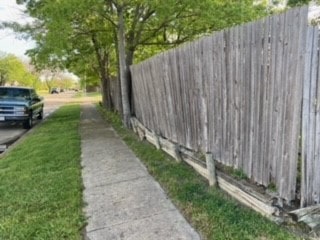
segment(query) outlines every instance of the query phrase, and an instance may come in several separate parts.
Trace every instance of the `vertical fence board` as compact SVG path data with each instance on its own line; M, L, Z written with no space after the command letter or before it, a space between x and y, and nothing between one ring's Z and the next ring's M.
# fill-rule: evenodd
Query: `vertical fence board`
M313 38L313 34L314 32L312 28L309 28L307 34L306 54L306 58L304 76L303 102L302 126L302 147L301 180L301 201L300 203L301 207L305 206L310 200L308 197L308 190L309 182L307 177L309 157L310 155L309 151L309 147L311 143L310 134L309 135L310 129L310 121L311 111L310 113L311 98L310 94L311 88L310 74L312 62Z
M184 115L184 110L185 106L183 104L182 87L181 83L183 80L183 75L180 74L181 63L180 64L181 55L181 51L182 50L178 49L174 51L175 55L171 56L173 61L175 62L175 68L174 75L172 79L176 79L173 82L175 86L175 97L176 103L177 109L176 107L177 121L176 123L178 127L178 132L177 132L179 137L178 139L180 143L185 144L186 142L185 126Z
M249 123L249 155L248 163L249 177L253 179L253 166L255 160L256 162L255 155L255 122L254 122L256 117L255 108L256 101L255 96L255 87L256 83L255 79L257 74L257 70L255 66L256 46L256 36L254 30L254 24L250 24L250 40L251 44L250 49L250 63L250 73L249 98L249 107L250 105L249 114L250 118Z
M243 128L242 137L243 135L242 142L242 155L243 163L242 168L245 173L250 176L249 166L250 162L250 142L249 138L250 132L249 128L250 126L250 116L249 112L250 106L250 87L249 89L250 83L250 53L251 47L250 28L250 24L248 24L243 27L243 43L244 49L242 50L243 54L242 66L244 74L243 83L243 90L244 92L242 100L242 111L243 123L242 130Z
M284 27L283 32L281 46L283 50L282 66L280 75L280 79L278 79L280 82L280 111L281 115L279 127L280 127L280 141L279 156L281 160L278 164L277 169L278 167L277 185L280 195L284 195L287 187L286 184L287 175L285 175L287 167L285 164L287 161L288 156L285 148L286 138L286 133L287 127L285 119L289 109L287 107L287 91L288 91L287 87L289 87L287 82L289 81L288 74L289 46L289 31L288 27ZM284 15L284 19L283 26L287 26L290 20L289 17L289 12Z
M320 167L320 85L319 87L320 79L320 75L319 77L320 69L320 65L319 46L320 48L319 30L314 28L315 34L314 33L315 39L316 49L313 50L316 52L316 57L314 66L317 78L316 79L317 84L315 106L315 116L316 120L315 121L316 125L315 136L315 144L314 163L314 167L311 172L306 173L308 177L312 176L313 181L312 182L312 201L309 202L309 204L316 204L320 203L320 173L319 175Z
M320 88L319 84L320 80L320 30L318 29L314 31L316 31L316 36L318 36L317 49L318 66L317 73L318 79L317 77L318 85L317 113L318 119L317 117L318 128L317 135L318 141L316 146L317 146L318 153L316 158L315 161L315 167L313 170L313 179L314 177L313 186L313 196L314 200L313 203L315 203L319 204L320 202L320 176L319 172L320 166L320 128L320 111L319 113L320 107Z
M164 95L161 97L164 99L164 103L166 108L166 119L165 124L169 125L167 126L169 127L165 128L167 130L164 135L165 136L171 136L172 140L177 143L177 138L175 120L173 107L174 105L172 87L171 89L169 70L170 72L169 63L169 55L163 55L163 59L164 63L162 66L164 68L159 68L161 72L162 71L163 75L161 83L161 85L163 88Z
M185 141L184 135L183 133L184 129L182 124L181 121L183 121L182 113L182 109L183 109L180 91L180 84L178 70L179 65L178 62L178 51L174 49L170 52L169 56L169 60L170 72L171 72L169 82L172 92L172 96L174 104L173 106L175 117L175 124L176 128L177 142L182 143L186 142ZM170 139L170 136L164 136L166 137ZM172 79L177 79L174 81L170 80Z
M271 90L272 94L270 97L270 106L269 104L271 121L270 120L269 139L270 143L269 154L269 167L268 165L269 182L276 183L276 178L277 172L276 167L277 157L276 153L277 143L278 138L277 137L277 111L276 107L277 101L277 83L276 79L277 73L277 61L281 53L278 51L278 47L277 40L279 36L279 31L277 31L279 24L280 20L280 16L274 16L270 21L271 28L270 33L270 57L271 55L270 63L270 72L269 70L270 76Z
M302 114L302 108L301 110L303 95L303 77L304 67L305 57L304 59L306 43L307 27L307 18L303 17L308 14L308 8L304 7L299 11L298 9L294 10L293 22L292 31L293 32L292 36L295 37L295 45L293 45L292 51L294 54L294 67L288 71L292 73L291 77L294 82L294 88L292 88L292 94L288 100L291 104L292 108L292 125L290 131L291 134L288 140L289 144L289 163L290 168L289 172L290 176L288 185L290 186L291 192L288 192L288 198L293 199L295 196L297 180L298 173L297 170L299 147L299 136L301 136Z
M261 78L262 52L262 32L264 22L263 20L258 22L255 26L254 33L254 37L255 47L254 45L255 52L252 59L255 59L253 64L254 72L254 76L252 80L254 84L254 93L253 120L253 148L252 175L255 180L259 183L261 183L261 179L262 175L260 168L262 154L260 153L261 145L261 132L262 128L261 123L261 116L263 109L261 109L260 103L262 99L263 94L264 93L260 90L264 88L263 79Z
M302 150L302 164L301 195L301 207L318 203L320 202L320 184L319 175L320 163L319 148L320 141L319 137L320 123L318 122L320 119L319 114L319 80L320 82L319 75L320 70L319 63L319 29L309 27L307 35L307 43L306 58L304 90L303 113Z
M320 122L320 111L319 113L320 107L320 88L319 84L320 80L320 30L316 28L315 33L316 31L315 35L318 36L317 49L318 66L317 73L318 79L317 77L318 85L318 90L317 113L318 119L317 117L318 128L317 135L318 141L316 146L317 146L318 153L316 158L315 161L315 167L313 170L313 179L314 177L313 186L313 199L314 199L313 203L309 203L312 204L316 203L319 204L320 202L320 176L319 172L320 168Z
M200 132L201 130L200 136L201 140L200 141L200 150L205 153L209 152L208 131L208 96L207 91L209 83L213 78L212 73L209 66L212 65L212 61L211 61L213 53L213 49L212 42L210 37L205 37L201 42L199 47L201 52L201 55L199 59L199 67L201 70L200 85L201 83L200 90L200 117Z
M261 122L262 126L261 137L261 162L260 166L261 176L261 182L264 186L268 186L269 182L269 173L268 175L269 170L267 171L269 164L269 153L270 139L268 134L270 130L271 121L270 106L271 105L270 100L273 96L272 85L272 80L269 73L270 63L270 56L269 58L270 50L270 44L269 37L271 33L271 28L270 17L265 19L263 27L262 52L263 50L262 59L262 64L261 69L262 67L261 77L264 84L264 88L262 89L263 93L261 104L262 104L261 108L263 107ZM265 121L265 119L269 119L269 121Z
M245 24L244 26L240 27L239 25L239 38L240 42L239 49L239 82L240 99L239 106L239 119L240 117L239 125L240 123L239 130L239 164L238 169L242 169L244 172L245 166L245 160L244 162L246 151L245 151L247 144L245 131L246 129L246 125L247 121L246 119L247 115L245 111L245 107L246 91L245 85L248 80L246 78L246 71L245 64L246 66L246 61L245 48L246 50L248 44L245 37L246 35L246 30L247 28Z
M208 51L206 51L206 46L203 46L204 50L203 67L203 80L205 83L205 87L204 91L206 96L206 100L205 98L207 108L206 112L207 116L207 139L208 143L207 147L206 152L212 151L213 155L217 158L218 153L217 152L218 147L215 147L215 132L214 130L216 126L216 119L213 114L217 112L216 106L217 102L213 100L215 96L214 92L214 88L213 86L216 81L216 72L213 71L214 66L216 63L216 51L217 45L215 40L212 36L208 36L206 44L210 47Z
M240 34L240 27L236 27L234 30L233 47L233 66L234 70L232 78L233 79L234 87L234 104L233 106L235 115L234 116L234 124L233 147L232 156L233 158L233 166L238 169L241 169L240 164L240 143L241 145L240 136L240 111L241 87L242 76L240 70L240 38L239 40Z
M283 103L284 101L282 92L283 86L283 82L282 69L285 67L283 62L284 50L283 41L284 43L284 35L285 15L280 15L279 22L278 21L279 34L277 38L275 39L277 59L276 57L276 67L275 72L276 70L275 81L275 102L274 111L275 127L276 125L275 132L275 141L276 139L275 146L275 164L273 167L275 170L275 174L274 178L277 187L280 188L282 175L282 167L280 159L282 159L282 145L283 147L282 135L283 129L282 122L284 118L282 116L284 115L283 110Z
M214 66L212 66L215 72L215 80L212 84L213 90L213 96L212 100L215 107L215 111L210 113L214 119L214 128L210 130L214 132L214 142L213 151L217 160L221 162L223 158L223 152L222 148L223 138L223 107L222 100L223 102L222 92L222 88L223 84L222 77L223 73L222 72L222 51L221 51L224 47L223 32L215 34L215 40L216 48L214 58Z
M278 185L279 191L282 196L286 196L287 192L286 191L290 188L288 180L289 176L288 170L289 168L288 160L289 154L288 156L287 140L287 136L290 126L289 126L291 119L287 119L290 121L286 123L286 118L289 117L290 113L292 110L288 104L290 91L291 86L289 85L290 79L289 73L291 48L289 43L290 39L290 33L291 29L290 25L292 24L292 19L290 18L292 11L289 11L285 16L285 26L288 26L284 30L283 41L282 45L283 51L283 65L281 77L281 99L282 97L281 111L282 115L281 116L281 150L280 155L282 160L279 165Z
M224 130L224 148L226 153L224 163L229 166L232 166L232 141L233 123L233 111L232 107L233 101L233 91L232 76L233 70L232 65L233 53L232 49L233 39L233 29L225 30L225 39L226 45L225 47L226 51L225 58L225 64L223 64L225 73L225 90L224 88L225 96L225 112L224 114L225 118L224 123L225 121Z

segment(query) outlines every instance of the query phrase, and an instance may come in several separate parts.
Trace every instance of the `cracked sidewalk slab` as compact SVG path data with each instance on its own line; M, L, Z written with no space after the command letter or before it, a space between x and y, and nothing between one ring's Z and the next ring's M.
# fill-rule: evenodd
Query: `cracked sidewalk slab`
M80 131L81 135L82 163L82 174L84 186L84 199L86 206L84 210L87 218L88 223L84 231L85 239L96 240L121 239L140 240L165 240L172 239L195 240L200 239L199 234L194 230L168 198L163 190L157 182L150 176L145 167L133 153L117 135L110 125L106 125L93 104L83 104L82 107Z

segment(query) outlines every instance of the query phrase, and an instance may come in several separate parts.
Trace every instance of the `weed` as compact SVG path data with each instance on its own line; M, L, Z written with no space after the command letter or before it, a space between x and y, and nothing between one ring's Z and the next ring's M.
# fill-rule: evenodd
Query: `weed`
M277 187L275 183L273 182L272 182L268 185L267 189L272 192L277 192Z

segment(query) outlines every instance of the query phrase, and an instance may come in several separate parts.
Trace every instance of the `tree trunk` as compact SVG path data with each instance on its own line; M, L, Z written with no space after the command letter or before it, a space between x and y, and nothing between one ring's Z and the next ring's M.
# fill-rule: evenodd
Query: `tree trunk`
M132 87L132 80L131 73L132 72L128 71L128 77L127 75L129 90L129 96L130 106L131 116L134 116L135 114L134 103L134 99ZM134 53L135 49L130 49L132 50L128 50L127 55L126 62L128 70L129 68L133 63Z
M114 105L111 96L111 89L110 80L109 76L105 75L102 75L101 78L102 96L102 102L104 107L110 111L113 111L114 109Z
M124 126L128 128L130 127L130 118L131 116L129 94L130 94L129 77L129 70L126 62L125 41L125 29L124 22L123 9L124 8L120 7L116 10L118 10L118 21L117 32L119 55L119 69L121 88L122 112Z
M4 86L6 82L5 75L0 73L0 86Z
M107 53L104 53L104 55L101 60L100 69L100 75L102 91L103 103L104 106L110 111L114 110L114 107L111 96L111 89L110 76L108 71L109 67L109 58Z
M102 102L104 107L109 110L113 110L113 105L111 95L111 89L109 71L108 73L109 65L109 56L107 52L105 52L101 53L101 49L99 44L96 38L96 35L93 33L91 37L92 42L94 46L95 51L98 64L98 68L101 85L102 91Z

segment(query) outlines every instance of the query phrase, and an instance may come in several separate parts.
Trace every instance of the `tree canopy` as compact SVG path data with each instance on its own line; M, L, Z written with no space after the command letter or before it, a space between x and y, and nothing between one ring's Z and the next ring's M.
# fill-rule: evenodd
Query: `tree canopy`
M253 4L253 0L230 1L220 0L204 0L200 1L188 0L72 0L65 1L55 0L48 1L42 0L17 0L17 3L26 5L26 12L35 19L33 23L27 25L11 24L6 25L17 31L31 36L36 42L36 47L28 52L37 68L66 68L72 71L80 77L93 80L99 78L103 94L103 101L106 107L112 108L112 101L110 95L110 86L111 76L118 75L121 87L123 123L128 127L131 110L130 101L131 87L129 65L149 57L156 53L194 39L204 34L256 19L266 14L265 7Z
M0 85L20 85L32 87L38 87L40 83L37 73L33 71L32 70L31 66L17 57L11 54L0 53Z

